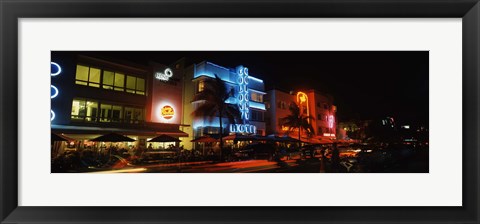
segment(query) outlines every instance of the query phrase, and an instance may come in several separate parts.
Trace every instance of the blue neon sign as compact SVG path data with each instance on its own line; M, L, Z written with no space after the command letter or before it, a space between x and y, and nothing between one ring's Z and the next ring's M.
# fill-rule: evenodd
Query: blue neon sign
M56 97L59 93L58 89L53 85L51 85L51 97L52 99Z
M51 62L51 76L55 76L59 75L62 71L61 66L58 64L54 62Z
M241 114L241 119L245 121L249 121L249 97L248 82L249 78L248 73L248 68L246 67L240 66L237 70L238 76L237 82L239 86L239 91L237 96L239 109Z
M55 114L53 110L51 110L51 120L52 122L55 118Z

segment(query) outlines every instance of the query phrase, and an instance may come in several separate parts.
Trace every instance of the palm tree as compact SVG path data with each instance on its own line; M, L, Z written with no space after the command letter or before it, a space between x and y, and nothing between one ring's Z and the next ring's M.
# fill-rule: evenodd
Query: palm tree
M216 74L215 79L211 79L205 80L204 90L200 92L194 97L194 101L203 101L203 103L193 111L192 115L196 117L201 117L206 118L211 122L217 115L219 120L220 134L220 154L222 159L223 153L222 154L223 147L223 125L222 120L224 117L228 118L231 123L235 123L235 120L240 117L240 112L237 105L226 103L226 100L231 97L234 97L234 90L227 87L224 81L220 79Z
M298 128L298 135L299 145L301 142L301 130L304 129L307 131L307 134L313 134L314 130L312 126L309 122L308 120L311 119L315 119L311 116L307 116L302 113L298 105L292 102L290 105L289 109L291 114L281 119L282 120L282 124L289 127L290 132L297 128Z

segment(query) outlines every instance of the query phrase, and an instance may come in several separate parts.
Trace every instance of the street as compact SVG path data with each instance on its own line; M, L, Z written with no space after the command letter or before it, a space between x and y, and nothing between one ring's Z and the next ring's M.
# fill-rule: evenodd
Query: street
M162 164L148 165L127 167L115 170L99 171L95 171L90 173L173 173L177 172L182 173L253 173L257 172L266 173L279 173L300 172L305 173L320 172L320 161L316 160L308 162L300 162L296 160L288 160L279 162L263 160L249 160L247 161L226 162L218 163L212 163L211 161L189 162Z

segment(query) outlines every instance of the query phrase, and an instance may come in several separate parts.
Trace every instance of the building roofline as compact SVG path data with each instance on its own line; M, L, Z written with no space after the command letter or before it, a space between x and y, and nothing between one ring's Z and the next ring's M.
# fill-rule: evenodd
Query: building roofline
M95 61L96 61L100 63L107 64L114 66L122 67L127 69L134 70L141 72L145 72L145 73L149 72L149 70L148 66L137 64L133 62L116 58L110 57L97 56L93 57L85 54L77 54L77 58Z

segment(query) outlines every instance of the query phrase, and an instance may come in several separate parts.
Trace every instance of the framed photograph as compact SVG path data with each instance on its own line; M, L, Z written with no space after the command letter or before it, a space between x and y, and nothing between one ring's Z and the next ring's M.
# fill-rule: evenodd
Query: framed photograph
M321 223L479 223L478 88L480 7L478 1L321 1L160 1L40 1L1 1L1 41L0 160L1 178L0 211L1 223L294 223L304 222Z

